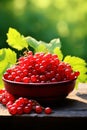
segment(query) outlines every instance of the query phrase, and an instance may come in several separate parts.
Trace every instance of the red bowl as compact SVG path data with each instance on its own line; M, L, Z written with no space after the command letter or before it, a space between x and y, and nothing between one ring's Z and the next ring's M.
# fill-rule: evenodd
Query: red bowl
M7 80L3 78L2 77L4 84L4 86L7 91L13 95L17 97L22 97L20 96L31 98L29 99L34 99L41 102L42 103L53 103L61 100L65 98L69 93L73 91L74 87L75 87L76 79L72 80L58 82L42 83L28 83L16 82Z

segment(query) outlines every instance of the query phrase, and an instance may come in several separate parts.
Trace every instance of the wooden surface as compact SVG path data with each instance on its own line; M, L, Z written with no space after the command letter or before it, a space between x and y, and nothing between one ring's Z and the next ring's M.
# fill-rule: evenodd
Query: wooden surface
M7 109L2 105L0 103L0 130L6 128L13 129L13 128L17 129L26 128L26 129L31 128L31 130L36 129L40 130L53 129L53 130L57 128L75 128L79 127L83 129L83 128L87 128L87 84L80 83L77 90L75 89L67 96L65 100L60 103L58 103L53 106L52 105L53 113L48 115L47 115L43 113L42 114L30 113L32 114L27 114L12 116L8 113Z

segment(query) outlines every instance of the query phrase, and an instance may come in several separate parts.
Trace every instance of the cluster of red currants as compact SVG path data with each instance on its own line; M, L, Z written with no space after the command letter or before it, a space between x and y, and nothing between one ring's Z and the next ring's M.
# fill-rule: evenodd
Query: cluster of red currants
M4 105L8 110L8 111L11 115L15 115L19 114L17 115L21 114L19 115L24 114L28 114L32 112L37 112L35 113L39 114L43 112L46 114L51 114L52 113L52 109L49 107L44 107L39 104L36 100L29 99L24 97L20 97L16 99L15 98L12 94L8 93L6 90L2 89L0 91L0 103Z
M43 83L64 81L69 80L73 80L73 79L78 77L80 73L78 72L80 71L73 71L73 70L70 64L64 62L59 60L58 56L55 54L47 53L43 53L41 52L33 54L32 51L28 51L26 55L22 56L18 59L18 63L11 67L7 69L5 73L3 75L5 79L17 82L32 83Z

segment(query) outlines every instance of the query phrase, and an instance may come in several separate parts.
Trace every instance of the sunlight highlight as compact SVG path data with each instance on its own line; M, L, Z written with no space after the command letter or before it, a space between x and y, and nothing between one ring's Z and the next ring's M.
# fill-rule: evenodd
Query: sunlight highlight
M50 4L51 1L49 0L37 0L35 3L35 0L33 0L33 2L37 7L42 8L47 8Z
M16 11L21 10L26 6L26 2L28 1L24 0L14 0L13 5L14 3L14 8L18 10Z
M58 21L57 27L58 33L63 37L67 37L69 35L69 31L68 26L64 21L60 21L59 23Z

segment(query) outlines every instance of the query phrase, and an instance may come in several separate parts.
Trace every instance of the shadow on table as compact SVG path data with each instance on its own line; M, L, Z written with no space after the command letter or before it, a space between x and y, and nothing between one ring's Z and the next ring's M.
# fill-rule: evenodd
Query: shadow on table
M82 94L78 92L77 93L76 95L79 96L79 97L87 100L87 94Z
M86 108L87 110L87 103L80 101L79 101L75 99L65 98L65 99L58 102L54 102L53 104L43 104L44 108L45 106L49 106L54 109L55 108L60 109L64 108L62 109L67 109L71 110L72 109L77 109ZM86 94L86 96L87 96L87 95ZM83 97L83 96L82 95L82 97Z
M4 116L0 117L0 130L7 129L12 130L14 128L15 130L22 129L41 130L46 130L50 129L54 130L63 129L67 129L67 130L79 128L82 129L86 129L87 127L87 103L84 103L79 101L75 99L71 99L67 98L65 99L60 102L53 103L55 104L51 106L54 112L53 111L52 115L47 115L43 113L39 115L38 114L34 115L36 114L27 115L29 114L20 116ZM78 117L77 114L79 111L80 115ZM73 113L75 113L74 115L73 117Z

